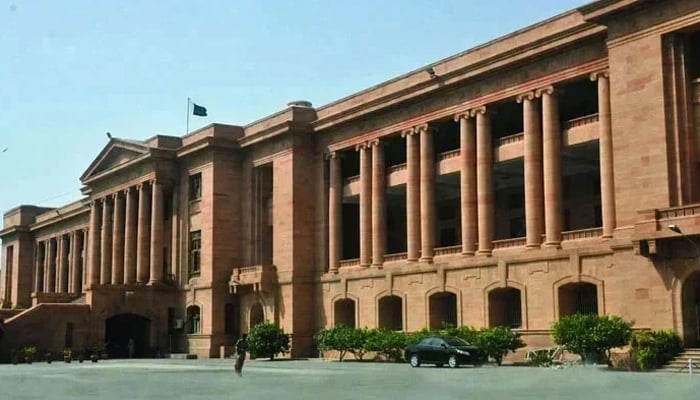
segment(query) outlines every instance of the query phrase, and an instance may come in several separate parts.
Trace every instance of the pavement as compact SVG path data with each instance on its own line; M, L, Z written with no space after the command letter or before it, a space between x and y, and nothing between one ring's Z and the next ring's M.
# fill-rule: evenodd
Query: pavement
M700 375L690 376L678 373L640 373L618 372L590 366L574 366L558 369L512 366L450 369L427 366L412 368L406 364L395 364L324 361L315 359L303 361L246 360L242 378L233 371L233 360L158 360L104 360L97 363L36 363L29 365L0 365L0 400L47 399L115 399L124 400L147 399L306 399L401 399L587 399L696 399L700 390Z

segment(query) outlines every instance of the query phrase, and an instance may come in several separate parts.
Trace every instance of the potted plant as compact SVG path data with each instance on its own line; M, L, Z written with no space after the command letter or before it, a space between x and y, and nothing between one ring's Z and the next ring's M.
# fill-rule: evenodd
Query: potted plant
M29 364L31 364L34 360L36 355L37 349L35 346L27 346L22 349L22 352L24 356L24 361Z
M47 352L46 354L45 352L45 359L48 364L51 364L52 360L52 354L51 352Z
M99 345L95 344L90 350L90 360L94 363L98 362L99 358L99 354L101 353L101 349Z
M63 352L63 358L65 363L70 363L72 359L72 351L70 348L66 348Z

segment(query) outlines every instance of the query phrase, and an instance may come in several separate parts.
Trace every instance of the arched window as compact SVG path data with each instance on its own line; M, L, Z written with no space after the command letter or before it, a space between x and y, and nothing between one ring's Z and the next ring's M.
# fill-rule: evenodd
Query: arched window
M379 299L378 306L378 322L379 328L399 331L403 329L402 306L402 299L398 296L391 295L393 296L386 296Z
M334 309L335 320L334 323L335 326L342 325L352 328L355 328L356 324L355 317L355 301L351 299L340 299L335 302Z
M700 272L693 272L684 282L682 288L682 297L683 333L683 340L685 345L697 347L700 343Z
M255 326L259 324L264 322L264 313L262 305L260 303L256 303L250 308L249 325L249 329L251 329Z
M559 316L561 317L576 314L598 314L598 307L597 286L593 284L584 282L578 283L571 283L561 286L558 291L559 297Z
M201 326L200 319L200 310L199 306L194 305L187 307L186 314L187 318L186 331L189 334L196 334L200 333Z
M442 328L447 325L456 326L457 324L457 302L455 293L445 292L440 292L434 294L429 297L429 308L430 312L429 319L430 323L429 328L433 330L437 330Z
M488 296L489 316L489 327L504 326L511 328L521 328L522 323L521 312L521 291L515 288L500 288L490 291Z

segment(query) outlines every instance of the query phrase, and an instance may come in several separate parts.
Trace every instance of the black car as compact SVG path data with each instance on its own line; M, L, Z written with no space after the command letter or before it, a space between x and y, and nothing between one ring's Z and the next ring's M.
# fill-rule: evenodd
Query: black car
M418 367L424 363L439 366L446 364L451 368L455 368L463 364L469 364L477 366L487 362L487 355L483 350L470 344L461 338L451 337L431 336L423 339L416 343L409 345L405 350L404 358L410 363L412 367Z

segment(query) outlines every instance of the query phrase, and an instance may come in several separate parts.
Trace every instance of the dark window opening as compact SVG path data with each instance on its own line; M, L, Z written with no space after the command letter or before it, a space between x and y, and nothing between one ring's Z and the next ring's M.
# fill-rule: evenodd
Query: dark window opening
M200 274L200 263L201 241L201 231L190 232L190 274Z
M360 172L360 163L359 152L354 149L351 149L340 152L341 168L341 176L343 180L344 180L350 177L359 176Z
M576 314L598 314L598 307L597 286L590 283L580 282L582 283L572 283L564 285L558 289L559 297L559 316L561 317Z
M189 200L192 201L201 199L202 191L202 173L198 173L189 176Z
M334 307L334 326L345 326L351 328L356 328L355 313L355 301L350 299L342 299L336 301Z
M342 255L342 259L353 259L359 257L360 245L359 234L360 236L359 225L359 196L355 196L351 198L345 198L342 207L342 239L343 243L342 246L343 250Z
M262 306L260 303L256 303L250 308L249 323L249 329L251 329L257 325L262 323L265 321L264 316L264 311Z
M460 149L460 124L451 119L435 124L435 130L433 133L434 137L433 138L434 148L436 155L447 152ZM440 158L436 157L436 162Z
M404 164L406 163L406 138L398 136L393 136L389 137L383 138L380 140L385 144L384 149L385 165L387 168L392 166Z
M523 133L523 104L515 102L515 98L511 100L494 106L494 110L497 117L491 118L492 124L492 135L495 144L497 140L504 137Z
M73 340L74 324L72 323L68 323L66 324L65 337L65 343L64 347L67 348L72 348L73 346Z
M688 71L690 79L695 79L700 78L700 31L693 33L689 35L687 40L689 52L689 60Z
M523 158L518 158L513 160L501 162L494 165L494 184L495 194L494 198L495 210L495 240L511 239L524 237L526 229L524 199L525 195L524 191Z
M560 119L563 123L561 126L562 131L565 127L565 122L578 118L598 113L598 95L597 82L587 79L583 79L565 84L556 88L555 93L557 93L559 104L559 113Z
M490 291L488 296L489 306L489 327L504 326L511 328L521 328L522 323L521 312L521 294L520 290L513 288L501 288Z
M430 313L429 318L430 324L429 328L432 330L437 330L447 326L457 326L457 303L455 294L448 292L441 292L430 295L429 302Z
M189 334L196 334L200 333L201 328L200 313L200 308L197 306L189 306L186 311L187 318L186 321L186 332Z
M378 303L378 309L379 313L378 317L379 327L381 329L400 331L403 329L402 306L402 300L399 296L386 296L381 298Z
M401 253L407 251L406 242L406 226L407 222L406 209L406 184L387 188L386 199L386 232L387 238L386 242L387 248L387 254Z

